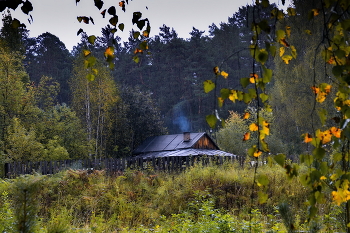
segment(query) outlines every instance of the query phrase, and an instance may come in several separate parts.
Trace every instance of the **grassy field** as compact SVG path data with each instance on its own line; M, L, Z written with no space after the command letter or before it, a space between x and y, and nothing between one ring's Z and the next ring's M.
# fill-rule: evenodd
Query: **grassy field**
M258 172L267 175L270 181L268 189L268 201L264 204L258 204L257 199L258 186L253 184L253 169L230 164L218 167L214 166L204 167L197 166L180 173L156 173L151 170L139 171L132 170L106 177L104 171L95 171L69 170L50 176L33 175L20 177L10 180L0 180L0 232L184 232L286 232L295 231L318 232L339 232L344 231L343 208L336 205L330 200L319 208L318 218L308 223L305 217L308 210L305 204L308 194L308 190L304 188L297 179L288 180L280 166L271 166L265 165L259 168Z

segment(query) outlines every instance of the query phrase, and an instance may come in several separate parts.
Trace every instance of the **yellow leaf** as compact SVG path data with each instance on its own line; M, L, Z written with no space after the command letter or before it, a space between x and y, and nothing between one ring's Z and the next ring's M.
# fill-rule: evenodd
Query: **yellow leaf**
M329 94L331 90L332 86L330 85L326 85L324 88L324 92L327 94Z
M243 116L243 119L248 119L250 117L250 113L249 112L245 112Z
M83 53L85 57L89 55L90 53L91 55L91 51L87 50L83 50Z
M285 48L284 47L280 47L280 53L279 54L281 58L283 56L285 52Z
M313 15L315 16L319 15L319 9L312 9Z
M249 127L250 131L257 131L259 127L258 126L256 123L252 123Z
M258 74L254 73L252 73L251 72L250 77L249 79L250 83L255 83L258 79L259 75L258 77Z
M321 180L325 180L328 179L324 176L321 176L320 179Z
M109 47L105 50L104 55L106 57L112 57L114 52L114 49L111 47Z
M348 185L346 184L345 185L343 184L342 187L337 188L337 191L332 191L332 197L334 202L339 206L343 203L348 201L349 199L350 201L350 193L348 189ZM348 183L344 181L344 182L342 183Z
M269 135L269 128L270 126L268 125L270 124L265 121L263 121L263 126L262 133L266 135Z
M143 31L143 36L145 37L149 37L149 32L146 30Z
M338 128L334 127L331 127L330 130L332 135L336 137L336 138L340 138L341 136L341 132L342 130Z
M284 55L283 54L282 59L285 63L285 64L289 64L289 61L292 60L292 56L290 55Z
M237 101L238 97L237 92L238 91L234 90L229 91L231 92L229 96L229 99L233 102L235 102L236 99Z
M216 66L213 68L214 74L218 75L220 73L219 68L220 67Z
M222 97L218 97L218 103L220 108L223 106L224 100Z
M305 30L305 33L309 35L312 35L312 32L309 30Z
M327 130L323 132L321 131L319 131L317 135L316 134L317 138L319 138L322 142L322 144L326 144L331 141L331 139L332 135L330 130Z
M311 142L312 140L312 136L308 133L306 133L304 137L304 142L307 143Z
M134 52L134 54L141 53L143 53L143 50L136 48Z
M336 174L332 174L330 178L331 180L335 181L338 177L338 175Z
M248 132L244 134L243 141L246 141L250 139L250 132Z
M220 75L221 73L221 77L222 76L226 79L228 77L228 73L224 72L226 71L221 71Z
M262 151L256 150L258 151L254 152L254 157L259 157L262 153Z
M350 100L347 100L343 101L343 104L349 106L350 106Z
M288 42L287 42L285 38L281 38L283 39L280 39L279 43L280 41L280 45L281 44L285 46L285 47L289 47L290 46Z
M316 97L316 101L320 103L323 103L325 101L327 94L324 92L319 92Z
M318 94L320 90L319 87L313 86L310 88L312 89L314 94Z
M92 69L92 73L93 71L94 75L97 75L98 74L98 70L96 69Z
M290 26L286 26L286 33L289 38L291 34L291 27Z
M289 47L291 48L291 53L293 58L296 59L297 55L297 52L295 47L293 46Z

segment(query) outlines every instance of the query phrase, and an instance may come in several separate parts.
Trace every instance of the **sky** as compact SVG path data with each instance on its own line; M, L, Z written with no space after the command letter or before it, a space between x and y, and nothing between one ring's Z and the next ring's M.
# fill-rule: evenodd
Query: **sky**
M14 11L10 11L13 18L16 18L26 24L30 37L36 37L43 33L48 32L56 36L66 45L67 49L71 51L73 47L80 41L80 35L77 37L77 32L81 28L89 35L101 36L101 28L107 25L110 17L107 12L105 20L100 13L103 9L108 8L113 5L116 7L119 19L119 23L125 23L125 28L123 33L119 29L116 34L126 41L132 28L137 29L131 22L133 12L138 11L142 12L142 18L148 18L151 24L151 37L159 33L159 28L164 24L177 32L178 36L185 39L190 37L190 33L194 27L202 31L208 32L208 27L213 23L219 26L221 22L227 22L230 17L242 6L253 3L253 0L151 0L129 0L129 4L126 7L126 12L123 12L118 5L119 0L103 0L104 4L103 8L99 10L95 7L93 0L81 0L76 5L76 0L30 0L34 9L31 13L33 21L30 25L28 22L29 16L24 14L19 8ZM95 25L91 24L78 23L77 16L87 16L93 18ZM270 1L281 5L281 0Z

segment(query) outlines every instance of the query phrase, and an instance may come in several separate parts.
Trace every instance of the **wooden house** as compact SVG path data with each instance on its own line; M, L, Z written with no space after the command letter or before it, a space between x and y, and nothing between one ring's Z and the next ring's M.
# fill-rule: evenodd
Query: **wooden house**
M232 157L236 157L235 155L220 150L218 146L212 138L208 134L204 132L198 133L192 133L186 132L182 134L163 135L161 136L154 136L147 139L137 148L133 151L133 155L144 158L157 157L163 157L186 156L217 156Z

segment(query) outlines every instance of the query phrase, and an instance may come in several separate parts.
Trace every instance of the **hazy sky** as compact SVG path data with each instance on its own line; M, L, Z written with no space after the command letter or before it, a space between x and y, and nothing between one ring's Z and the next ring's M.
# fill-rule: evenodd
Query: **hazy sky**
M45 32L49 32L57 36L66 46L69 51L80 41L80 36L77 36L77 32L81 27L90 35L101 36L101 27L107 26L110 16L107 12L104 20L100 13L103 9L108 8L113 5L117 8L117 14L119 17L119 23L123 22L125 26L124 32L118 31L117 33L124 41L128 38L132 25L131 21L133 12L138 11L142 12L144 18L149 18L151 25L151 36L157 35L160 27L164 24L176 31L181 38L189 38L192 27L208 32L208 26L214 23L218 25L222 22L227 22L228 17L231 17L240 7L255 2L252 0L154 0L137 0L129 1L129 5L126 6L125 14L118 5L119 0L104 0L104 5L101 11L96 8L93 0L82 0L76 5L76 0L31 0L34 9L31 13L34 21L30 25L27 20L29 17L21 12L19 7L15 12L11 11L12 16L25 23L30 31L30 37L35 37ZM95 25L91 24L87 24L77 22L77 16L90 16L94 19ZM281 0L275 0L276 4L281 4Z

